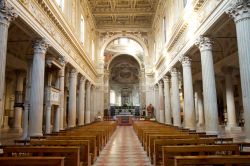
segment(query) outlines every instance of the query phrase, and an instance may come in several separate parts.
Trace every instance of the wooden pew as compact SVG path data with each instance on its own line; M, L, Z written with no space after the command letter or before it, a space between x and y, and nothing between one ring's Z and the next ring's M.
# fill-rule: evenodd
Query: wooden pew
M89 141L87 140L31 140L30 143L30 145L37 146L70 146L76 146L80 147L80 160L84 166L90 166L91 164L91 156L89 150L90 150Z
M224 165L231 165L236 164L237 166L242 165L250 165L250 155L242 156L244 155L227 155L229 156L221 155L212 155L206 156L202 155L204 156L176 156L174 159L175 166L196 165L219 165L217 164Z
M237 145L185 145L183 146L164 146L162 147L163 161L163 166L172 165L174 165L174 156L190 156L195 155L193 156L206 155L217 155L221 154L226 155L240 155L239 148Z
M154 165L159 165L162 160L162 148L163 146L178 145L195 145L204 144L202 145L209 144L215 144L216 140L213 138L191 138L190 136L190 138L170 139L155 139L154 142L154 146L152 150L152 152L150 148L150 158Z
M0 165L3 166L64 166L64 157L0 157Z
M4 146L3 149L3 156L6 157L17 157L15 156L22 157L32 157L36 156L43 157L41 156L48 157L65 157L64 164L66 166L80 166L80 148L78 147L71 146L63 147L41 146L43 147L33 146L17 146L13 145L15 146Z
M192 135L171 135L167 134L163 135L164 134L160 134L156 135L149 135L149 137L145 146L146 146L147 154L149 154L149 152L153 150L154 146L154 140L157 139L183 139L187 138L185 139L191 138L189 139L194 138L192 139L198 138L198 136Z
M97 157L97 151L96 138L97 137L93 136L87 135L89 136L48 136L44 137L44 139L41 139L43 140L45 139L50 140L88 140L89 142L90 147L91 163L93 164Z

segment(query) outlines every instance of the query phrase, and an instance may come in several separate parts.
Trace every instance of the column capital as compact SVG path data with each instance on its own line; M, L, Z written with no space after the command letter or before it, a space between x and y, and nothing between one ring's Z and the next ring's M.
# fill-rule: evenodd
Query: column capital
M183 67L190 67L191 65L191 61L192 59L188 56L182 55L184 56L181 56L179 60L182 64Z
M33 45L35 55L37 53L41 54L45 54L49 46L48 41L47 43L46 39L42 38L43 39L39 39L35 41Z
M236 23L244 20L250 19L250 0L237 0L233 1L230 5L230 7L226 12L227 14L233 18Z
M168 75L165 75L163 78L164 83L170 83L170 79Z
M171 72L171 77L178 77L178 72L177 68L173 67L175 68L172 68L170 74Z
M159 80L158 84L159 88L162 87L163 87L163 83L162 80Z
M74 68L72 68L69 73L69 77L71 77L72 79L72 77L76 78L78 73L78 71Z
M86 85L88 90L89 89L90 89L92 85L90 81L88 81Z
M86 82L86 77L84 76L80 76L80 84L85 84Z
M211 50L212 50L213 43L214 43L212 39L209 38L204 36L200 36L196 41L195 44L198 48L199 46L200 51Z
M64 56L60 56L58 59L60 64L64 67L65 67L65 65L69 62L67 62L65 57Z
M13 7L8 4L7 5L7 0L1 0L0 3L0 22L4 24L9 26L10 22L14 20L14 19L18 17L18 15L16 11Z

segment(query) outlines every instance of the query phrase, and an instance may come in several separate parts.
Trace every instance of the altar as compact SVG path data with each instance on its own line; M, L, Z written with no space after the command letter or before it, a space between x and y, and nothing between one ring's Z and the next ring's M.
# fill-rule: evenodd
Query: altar
M132 125L132 119L133 115L131 115L127 114L126 116L126 114L122 115L123 114L115 116L117 117L117 119L118 125L123 126L128 126Z

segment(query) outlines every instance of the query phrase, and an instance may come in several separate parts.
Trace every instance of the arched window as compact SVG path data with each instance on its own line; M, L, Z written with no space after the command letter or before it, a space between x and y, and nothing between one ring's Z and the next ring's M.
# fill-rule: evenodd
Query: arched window
M80 26L80 38L82 45L84 43L85 35L85 21L83 15L81 15Z

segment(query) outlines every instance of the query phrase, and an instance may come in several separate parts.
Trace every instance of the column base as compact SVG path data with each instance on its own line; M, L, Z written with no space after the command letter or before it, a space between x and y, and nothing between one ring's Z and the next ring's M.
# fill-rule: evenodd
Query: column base
M207 135L218 135L219 133L219 131L205 131Z
M18 133L22 133L23 131L24 130L20 127L14 127L13 130Z
M225 129L227 131L242 131L242 128L238 126L226 126Z
M28 137L37 136L43 136L43 133L30 133Z
M9 118L8 116L4 116L3 123L3 130L9 130L10 128L8 124L8 119L9 121L8 117Z

